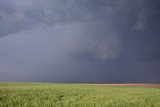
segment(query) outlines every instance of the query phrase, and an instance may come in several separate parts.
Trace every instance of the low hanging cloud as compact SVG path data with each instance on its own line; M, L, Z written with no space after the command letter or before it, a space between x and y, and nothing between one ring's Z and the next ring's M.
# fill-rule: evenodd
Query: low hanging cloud
M101 1L93 0L84 0L80 1L76 0L43 0L20 0L22 1L16 0L1 0L0 3L0 30L1 28L0 36L2 37L8 35L12 33L17 33L22 31L25 30L36 28L41 25L44 24L48 26L54 26L54 24L59 23L63 23L63 24L75 22L93 21L95 20L112 21L112 23L117 24L113 21L119 20L121 23L121 20L125 25L125 23L129 23L128 20L122 20L126 18L132 13L131 17L135 17L135 23L131 26L135 29L139 31L147 28L147 21L152 15L156 14L157 8L158 1L153 0L140 0L142 1L137 0L133 1L123 0L99 0ZM152 4L153 6L149 5Z
M116 0L112 1L108 0L94 1L89 0L80 2L76 0L68 1L70 0L53 0L55 1L49 0L44 1L42 0L24 0L20 1L16 0L1 0L0 17L0 26L1 30L0 35L2 37L15 33L19 33L26 30L36 29L41 26L46 26L54 28L57 24L61 24L65 26L71 25L77 23L77 25L83 26L81 32L84 32L83 35L76 36L76 33L74 38L80 38L86 41L87 46L79 44L81 50L92 55L96 59L106 60L112 58L116 58L120 54L120 50L121 45L119 37L121 34L116 29L116 24L118 24L113 21L119 19L120 20L128 14L135 12L135 15L137 15L137 22L131 26L137 30L143 29L147 28L146 21L152 14L151 14L154 9L149 9L151 8L146 6L148 6L150 2L149 0L145 1L134 1L136 2L124 0L118 1ZM123 15L120 18L118 15L119 13ZM83 30L84 26L85 28L87 30ZM129 22L123 22L124 24ZM97 2L98 4L94 3ZM97 26L98 23L98 28Z
M90 1L82 1L82 3L92 3L88 9L85 5L83 6L82 4L75 0L71 1L50 1L52 0L42 1L44 0L36 1L29 0L27 1L23 0L19 2L17 2L17 0L12 1L8 0L8 2L3 0L1 5L4 5L1 10L1 27L0 25L1 30L0 34L2 37L5 36L14 34L33 29L36 29L40 27L38 26L47 26L57 32L54 27L58 25L64 26L58 29L62 29L63 35L70 35L71 40L76 42L70 43L76 45L77 51L81 51L82 53L86 53L90 54L96 59L104 60L104 61L108 59L117 57L119 55L120 51L120 42L116 33L111 24L106 23L106 21L100 20L95 20L96 18L97 17L92 9L95 4L94 4ZM51 34L55 37L62 37L59 35ZM82 11L78 12L81 7L81 6L85 8L80 10ZM75 33L74 29L78 30ZM64 41L59 41L60 44ZM100 8L100 5L97 7L98 8ZM104 2L100 2L100 4L103 3ZM67 41L65 42L69 42L71 41ZM87 12L84 11L89 11ZM98 29L97 27L98 24ZM75 28L72 27L74 26Z
M159 6L160 2L156 0L136 0L132 1L126 0L0 0L0 73L4 75L2 81L7 77L12 80L16 80L16 75L19 75L19 80L29 80L28 77L32 80L39 80L43 81L43 75L45 80L50 81L66 80L71 81L83 78L87 81L96 79L99 80L105 80L111 78L118 79L116 75L129 73L134 75L133 72L142 73L149 76L153 74L149 70L153 68L155 69L152 80L157 80L158 69L158 65L155 61L160 59L159 55L160 51L158 47L160 47L159 26ZM141 63L143 66L137 65ZM118 78L123 79L123 76ZM90 74L90 77L86 76ZM146 76L145 80L147 80L147 76ZM8 75L13 74L15 75Z

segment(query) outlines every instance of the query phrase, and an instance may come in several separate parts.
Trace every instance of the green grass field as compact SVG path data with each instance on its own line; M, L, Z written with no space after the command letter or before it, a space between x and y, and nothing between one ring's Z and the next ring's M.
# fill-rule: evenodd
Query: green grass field
M62 84L40 83L2 83L1 81L0 86L0 107L160 107L160 88L147 88L127 87L116 87L98 86L91 84Z

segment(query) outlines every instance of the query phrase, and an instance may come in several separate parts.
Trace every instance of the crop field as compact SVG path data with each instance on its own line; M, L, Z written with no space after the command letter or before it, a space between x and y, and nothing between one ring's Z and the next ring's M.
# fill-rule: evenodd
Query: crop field
M1 82L0 85L0 107L160 107L160 88L151 88L124 86L110 86L91 84L70 84L38 83L15 83Z

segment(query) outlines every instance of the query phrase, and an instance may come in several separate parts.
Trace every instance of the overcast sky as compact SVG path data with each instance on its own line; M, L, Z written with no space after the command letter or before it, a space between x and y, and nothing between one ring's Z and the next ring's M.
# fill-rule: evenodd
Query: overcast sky
M160 0L0 0L0 81L17 81L62 82L69 82L73 83L80 82L104 82L108 83L112 82L116 83L121 82L135 82L156 83L160 83Z

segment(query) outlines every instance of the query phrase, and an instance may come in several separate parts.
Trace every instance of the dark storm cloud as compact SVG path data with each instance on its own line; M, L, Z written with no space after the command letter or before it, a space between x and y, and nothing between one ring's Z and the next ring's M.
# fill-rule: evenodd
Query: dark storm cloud
M99 0L101 1L93 0L84 0L80 1L74 0L58 0L60 1L54 0L38 0L20 0L22 1L16 0L1 0L0 12L1 24L1 36L4 36L11 33L16 33L27 29L31 29L33 27L37 27L37 25L45 24L50 25L57 23L63 23L80 22L96 20L112 21L113 24L117 24L113 22L118 19L119 23L129 23L129 21L134 21L132 25L134 29L138 30L142 30L146 28L147 26L147 20L152 16L158 11L158 1L145 0L137 1L139 0L134 1L122 0Z
M160 46L160 21L159 23L160 15L160 8L159 10L160 2L157 0L136 0L132 1L126 0L1 0L0 5L0 71L1 75L0 80L5 81L41 81L64 82L90 82L88 81L98 82L160 82L159 76Z

